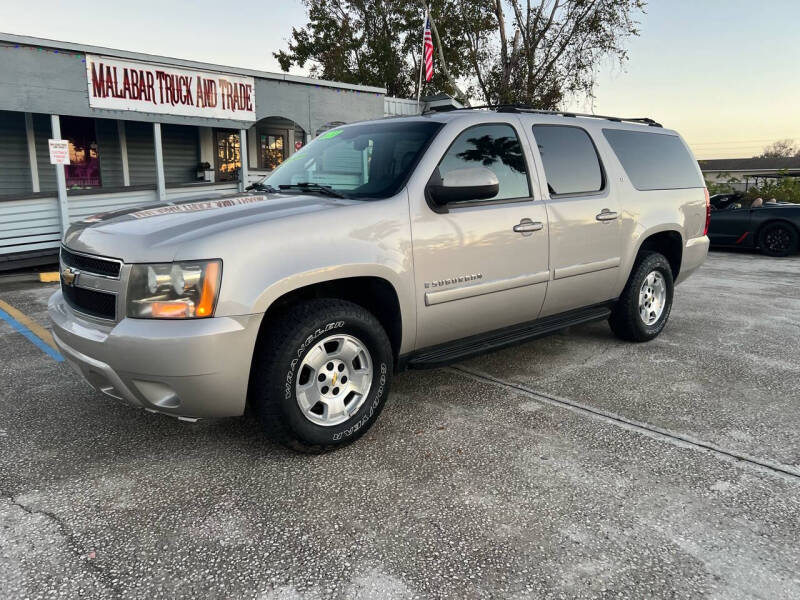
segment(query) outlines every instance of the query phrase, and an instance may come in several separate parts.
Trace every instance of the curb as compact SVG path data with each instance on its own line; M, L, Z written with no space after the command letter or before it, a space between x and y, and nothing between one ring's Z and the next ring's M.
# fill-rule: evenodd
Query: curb
M60 274L57 272L43 272L39 273L26 273L7 275L0 275L0 283L34 282L47 283L51 283L58 282L60 278Z

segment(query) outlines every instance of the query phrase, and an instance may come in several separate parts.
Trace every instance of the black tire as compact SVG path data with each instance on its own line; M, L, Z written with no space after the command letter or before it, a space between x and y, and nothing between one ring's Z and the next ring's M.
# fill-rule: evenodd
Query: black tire
M651 340L658 336L665 326L670 314L673 300L674 284L672 272L669 262L662 254L655 252L645 252L640 256L635 264L627 283L609 318L609 324L614 334L621 339L633 342L643 342ZM639 293L646 278L653 271L659 271L664 279L666 290L666 297L664 307L660 317L651 326L645 323L639 312Z
M370 428L380 413L388 396L393 364L393 355L390 342L382 326L373 315L358 305L338 299L315 299L298 304L284 313L264 330L257 346L252 366L249 401L254 412L269 436L296 451L307 453L321 453L354 442ZM357 411L346 421L337 425L325 426L314 423L303 414L297 402L295 384L303 359L318 341L325 339L326 335L347 334L355 337L364 344L369 352L373 368L372 383L366 399Z
M791 255L798 251L798 231L788 223L779 222L769 223L759 231L758 243L762 253L768 256L777 257L783 257Z

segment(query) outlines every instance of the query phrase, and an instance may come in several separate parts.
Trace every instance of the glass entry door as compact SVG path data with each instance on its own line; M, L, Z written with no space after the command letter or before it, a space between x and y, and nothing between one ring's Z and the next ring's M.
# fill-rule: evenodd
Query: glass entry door
M259 167L263 169L273 170L285 160L286 156L286 134L281 132L261 132L259 136L260 143L259 158Z
M230 181L237 180L241 166L241 150L239 133L234 130L215 130L214 134L216 181Z
M69 141L69 150L70 164L65 167L66 186L70 189L79 189L101 187L101 178L97 139L94 119L64 116L61 120L61 137Z

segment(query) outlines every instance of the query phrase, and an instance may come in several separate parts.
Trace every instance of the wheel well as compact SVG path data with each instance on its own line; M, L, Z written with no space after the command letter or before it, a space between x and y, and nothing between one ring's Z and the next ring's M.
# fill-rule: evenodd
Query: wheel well
M680 269L682 258L683 243L680 233L676 231L665 231L663 232L655 233L644 240L639 249L637 260L647 251L654 251L663 254L669 262L673 275L673 279L677 279Z
M354 277L333 280L310 285L293 290L276 299L269 307L262 321L259 337L266 327L294 304L307 300L321 298L336 298L349 301L366 309L379 320L389 338L395 358L399 355L402 332L402 321L398 296L392 285L387 280L376 277Z

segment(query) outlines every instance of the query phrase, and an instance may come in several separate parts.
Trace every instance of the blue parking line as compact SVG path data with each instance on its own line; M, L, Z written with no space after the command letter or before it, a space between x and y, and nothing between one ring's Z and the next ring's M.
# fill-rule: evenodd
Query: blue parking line
M0 318L9 323L11 327L24 336L41 350L58 362L62 362L64 359L62 355L43 341L24 325L15 319L10 315L1 309L0 310Z

